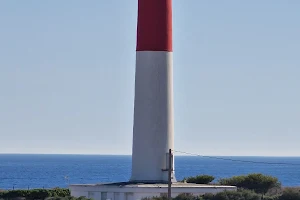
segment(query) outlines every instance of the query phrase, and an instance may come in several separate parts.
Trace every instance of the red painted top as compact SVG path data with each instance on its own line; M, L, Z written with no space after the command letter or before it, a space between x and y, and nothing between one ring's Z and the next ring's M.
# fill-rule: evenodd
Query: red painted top
M137 42L136 51L167 51L172 52L172 0L138 0L138 11L137 34Z

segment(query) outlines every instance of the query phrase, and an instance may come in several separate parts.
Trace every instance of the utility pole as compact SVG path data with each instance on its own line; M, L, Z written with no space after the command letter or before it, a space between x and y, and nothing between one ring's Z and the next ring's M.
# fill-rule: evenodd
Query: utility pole
M173 156L172 151L173 150L169 149L169 157L168 172L168 200L171 200L172 199L171 194L171 193L172 177L171 177L173 169L172 166Z

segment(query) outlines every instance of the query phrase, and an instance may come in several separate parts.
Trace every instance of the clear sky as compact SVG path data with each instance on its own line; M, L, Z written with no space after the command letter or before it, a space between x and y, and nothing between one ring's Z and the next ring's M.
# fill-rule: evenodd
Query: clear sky
M97 154L131 154L133 115L137 0L89 0L17 1L0 1L0 153L64 153ZM189 0L173 0L174 50L174 92L175 114L175 149L205 155L251 155L300 156L300 15L300 1L296 0L211 1Z

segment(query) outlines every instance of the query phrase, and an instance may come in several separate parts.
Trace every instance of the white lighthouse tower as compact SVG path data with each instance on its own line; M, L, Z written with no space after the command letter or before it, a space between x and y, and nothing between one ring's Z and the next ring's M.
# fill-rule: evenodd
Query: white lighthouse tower
M169 163L169 150L174 148L173 96L173 75L172 46L172 0L138 0L137 44L136 49L136 63L135 86L133 136L132 157L132 172L129 182L89 184L73 184L69 186L72 196L78 197L83 196L97 200L140 200L145 197L155 197L165 195L167 196L168 186L168 169L174 169L174 159ZM176 182L174 170L171 173L172 190L171 194L173 198L182 193L190 193L196 195L207 193L215 193L227 190L236 190L235 186L202 185Z
M133 140L132 157L132 175L130 181L149 183L162 183L168 181L168 165L169 149L174 149L174 134L173 111L173 72L172 49L172 0L138 0L138 7L137 32L136 61L135 88L134 113ZM176 182L173 170L172 175L172 182Z

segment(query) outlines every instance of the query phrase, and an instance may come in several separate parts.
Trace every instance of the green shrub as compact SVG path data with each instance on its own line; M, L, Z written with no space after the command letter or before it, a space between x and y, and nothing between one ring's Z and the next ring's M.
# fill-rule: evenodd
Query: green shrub
M207 200L261 200L261 195L256 194L255 192L244 190L240 191L226 191L218 193L215 195L211 196L211 199L207 199L209 198L203 196L204 199Z
M47 200L93 200L85 197L77 197L79 198L73 197L51 197L44 199Z
M281 185L276 177L269 176L261 174L259 174L253 173L255 174L250 174L246 176L235 176L231 178L220 179L219 182L220 184L225 185L232 185L237 186L237 187L246 189L253 190L258 193L263 194L267 193L271 188L278 187Z
M167 196L163 196L159 197L145 197L140 200L168 200Z
M277 195L273 196L266 196L262 199L265 200L279 200L279 196Z
M184 178L183 181L185 181L188 183L205 184L207 184L211 182L215 179L213 176L207 175L196 175L198 176Z
M7 199L13 199L21 197L27 197L28 193L28 191L26 190L13 190L11 191L5 191L0 193L0 198Z
M280 186L280 184L277 178L275 177L265 175L261 174L248 174L250 175L246 176L244 184L244 188L251 189L249 190L254 190L255 192L263 194L267 193L269 189Z
M245 181L246 176L240 175L242 176L234 176L230 178L224 178L219 180L218 183L222 185L226 185L233 186L241 187L242 186L244 181Z
M69 189L61 188L54 188L50 190L49 190L51 194L49 195L52 197L58 196L59 197L66 197L70 196L70 191Z
M279 200L300 200L300 191L298 189L286 188L288 189L284 189L282 194L279 198Z
M4 191L0 192L0 199L11 199L20 198L22 197L27 199L25 200L44 199L48 197L70 197L70 193L69 189L57 188L53 188L55 189L46 190L48 189L42 189L24 190L16 190Z
M202 199L205 200L212 200L214 196L214 195L210 193L205 193L207 194L202 195Z
M196 196L192 195L194 194L188 193L183 193L181 194L180 194L176 197L172 199L177 200L201 200L200 197Z
M43 189L35 189L33 190L29 190L26 196L26 200L44 199L50 196L51 194L49 190Z
M175 200L300 200L300 188L285 188L287 189L283 189L282 195L264 196L261 193L259 194L254 191L242 189L238 189L237 191L226 191L220 192L216 194L212 194L208 193L200 196L193 196L193 195L189 193L185 193L181 194L174 198L172 199ZM165 195L164 197L145 198L142 200L168 200Z

